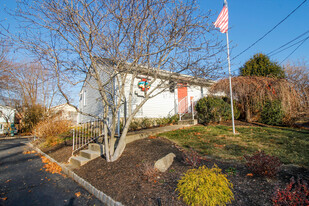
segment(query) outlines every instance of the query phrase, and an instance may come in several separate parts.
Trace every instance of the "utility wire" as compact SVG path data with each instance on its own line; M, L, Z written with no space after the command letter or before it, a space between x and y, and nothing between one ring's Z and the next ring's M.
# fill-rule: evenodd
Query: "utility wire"
M231 59L232 60L233 60L239 56L241 55L252 47L264 38L275 29L289 17L304 4L307 0L305 0L291 12L282 20L277 24L270 30L267 32L261 37L248 47L240 53Z
M302 43L289 54L285 59L280 62L280 64L281 64L295 52L301 45L305 43L305 41L309 39L309 35L308 37L304 39Z
M280 50L280 51L275 52L274 54L268 55L269 56L273 56L286 50L296 45L297 45L307 39L308 39L309 36L307 36L307 37L299 41L298 41L295 43L285 48Z
M305 0L300 4L291 12L283 19L271 29L267 32L261 37L248 47L237 55L232 58L231 57L231 61L235 59L239 56L241 55L252 47L264 38L275 29L288 18L297 10L308 0ZM307 39L306 37L301 44L287 57L283 60L280 64L284 61L298 49ZM238 68L237 69L231 70L231 72L235 72ZM224 63L222 66L222 67L226 65L228 63ZM299 37L294 38L296 39ZM303 35L302 33L301 37ZM305 32L306 33L309 31Z
M260 41L264 38L275 29L288 18L297 10L308 0L305 0L299 5L283 19L278 23L271 29L267 32L261 37L248 47L237 55L232 58L231 57L231 61L235 59L244 53L251 48ZM222 67L226 65L227 63L225 62L222 66ZM238 69L235 69L231 71L235 71Z
M309 33L309 30L307 31L302 34L298 36L292 40L288 42L276 49L268 53L267 56L272 56L278 53L281 53L279 52L284 50L286 49L286 48L282 50L281 50L278 52L275 52L278 50L286 46L295 41L306 34ZM288 48L292 47L290 46L288 47L287 48ZM297 44L300 42L295 43ZM300 41L302 41L301 39ZM294 43L293 45L295 45Z
M298 41L295 43L285 48L270 55L268 54L266 55L270 57L282 52L296 45L300 44L293 52L288 55L289 56L285 58L280 64L284 61L296 51L308 38L309 40L309 36L305 37L307 38L302 39L299 41ZM230 71L233 72L234 72L240 68L236 68L232 70ZM278 49L282 47L282 46L278 48ZM285 45L287 45L286 43ZM274 49L273 51L275 51Z

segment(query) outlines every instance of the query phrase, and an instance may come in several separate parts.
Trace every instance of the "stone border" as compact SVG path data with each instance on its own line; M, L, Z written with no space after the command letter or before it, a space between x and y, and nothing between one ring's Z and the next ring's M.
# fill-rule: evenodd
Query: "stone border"
M16 135L12 137L9 136L5 137L0 137L0 140L4 140L15 139L28 139L33 137L31 136L20 136Z
M40 149L36 147L32 144L31 143L27 143L27 145L31 147L36 151L47 158L52 162L54 162L58 164L62 169L63 173L70 177L76 182L84 188L91 194L93 195L101 201L109 206L124 206L123 204L114 200L110 197L90 184L90 183L85 180L72 171L67 167L63 164L59 163L54 159L40 150Z

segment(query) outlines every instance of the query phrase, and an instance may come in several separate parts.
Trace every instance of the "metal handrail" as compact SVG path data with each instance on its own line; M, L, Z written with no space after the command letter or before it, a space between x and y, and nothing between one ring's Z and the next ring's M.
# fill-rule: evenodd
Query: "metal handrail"
M99 120L94 120L96 121L92 121L81 124L72 130L73 140L72 151L72 155L73 155L80 150L84 148L89 144L96 141L98 138L103 137L103 122Z
M179 120L181 120L182 116L183 116L187 113L192 113L192 118L193 120L195 115L194 106L194 99L193 97L190 101L190 104L188 104L188 98L187 96L185 97L179 101L177 107L178 105L178 110Z

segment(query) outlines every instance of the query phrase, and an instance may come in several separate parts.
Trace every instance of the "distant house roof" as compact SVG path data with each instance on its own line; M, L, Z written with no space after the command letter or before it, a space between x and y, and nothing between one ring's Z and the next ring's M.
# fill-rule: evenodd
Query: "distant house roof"
M63 110L67 110L68 112L68 110L72 111L76 111L76 109L68 104L66 102L65 104L57 105L53 107L51 107L51 110L58 110L56 111Z

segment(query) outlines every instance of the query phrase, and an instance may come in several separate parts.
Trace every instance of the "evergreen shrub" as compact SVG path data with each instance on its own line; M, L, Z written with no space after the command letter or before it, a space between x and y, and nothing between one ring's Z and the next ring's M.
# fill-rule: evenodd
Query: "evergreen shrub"
M284 113L280 101L276 100L273 101L267 100L264 105L261 114L260 121L265 124L272 125L280 125L283 123Z
M227 178L227 176L220 171L222 170L215 165L210 169L205 166L202 166L197 169L191 169L187 171L184 175L179 181L177 185L177 189L176 189L179 193L179 198L182 198L185 203L189 205L205 205L209 206L220 205L225 205L231 202L234 198L232 191L233 186Z
M223 100L226 99L227 101L227 98L208 96L210 97L205 97L199 100L196 105L196 110L198 114L198 119L200 123L204 123L215 122L225 121L231 119L231 109L230 104L226 101ZM235 102L234 104L234 118L237 119L239 118L240 114L239 110L237 108Z

